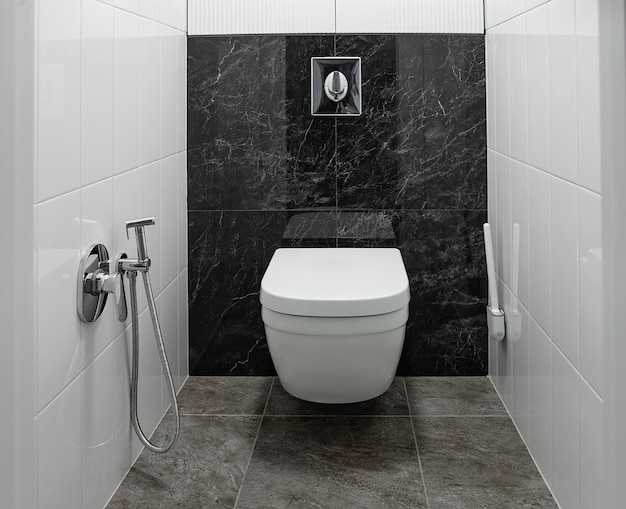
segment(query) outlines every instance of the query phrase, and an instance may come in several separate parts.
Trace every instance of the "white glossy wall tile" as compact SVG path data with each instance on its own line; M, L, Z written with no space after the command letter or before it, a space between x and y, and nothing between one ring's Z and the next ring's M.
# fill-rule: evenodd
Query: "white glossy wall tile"
M605 507L604 494L604 463L602 451L604 446L603 441L604 434L603 423L603 401L598 395L585 381L580 380L580 423L579 427L580 437L580 509L589 509Z
M579 377L577 371L556 346L553 346L552 357L552 478L551 489L562 507L569 508L579 508L579 475L580 467L579 448Z
M57 2L39 2L38 62L37 133L37 154L36 195L38 201L53 197L80 186L80 145L81 133L80 129L81 73L81 0L61 0Z
M546 482L551 486L552 476L552 386L553 382L552 369L552 342L542 328L531 317L530 324L530 351L529 380L530 390L529 413L530 436L529 449Z
M577 224L578 212L578 194L577 187L557 177L551 177L551 239L550 262L551 334L552 339L572 364L578 369L579 363L578 332L578 228Z
M203 0L190 0L188 4L188 26L190 35L304 33L332 33L336 31L342 33L484 33L482 0L389 0L383 4L378 0L323 0L314 3L303 0L234 0L227 2L207 2Z
M188 353L186 316L179 319L179 313L187 313L186 292L186 38L186 9L184 0L145 2L138 0L62 0L58 2L38 2L37 121L37 185L35 202L36 300L37 409L34 416L37 430L38 492L41 507L103 507L142 449L130 426L129 403L130 357L130 320L120 323L110 302L97 322L83 325L75 312L79 255L93 243L105 243L112 257L123 251L134 257L136 250L134 235L127 239L123 221L153 214L158 224L147 229L148 249L153 262L151 273L161 319L167 329L167 348L172 354L178 388L187 377L188 364L179 357ZM150 338L152 326L139 278L143 355L139 364L144 386L139 417L147 432L152 431L170 404L164 396L160 359Z
M76 308L76 280L80 251L80 191L75 191L47 201L36 206L36 245L37 277L36 281L37 309L38 395L38 407L39 411L64 389L81 371L82 363L80 329Z
M335 0L321 0L317 2L311 2L307 0L231 0L227 2L207 2L203 0L188 0L188 35L250 34L303 33L333 33L335 29Z
M527 65L528 141L528 164L548 172L550 167L550 143L548 65L547 8L544 6L533 10L523 17L526 21Z
M577 120L575 105L577 101L576 90L576 69L575 2L571 0L551 0L548 4L548 54L549 66L548 81L549 85L550 133L550 172L573 183L578 183L578 154L576 148L578 139Z
M599 42L598 0L576 0L576 50L577 54L576 67L577 104L576 108L578 115L578 158L579 180L580 185L596 192L601 192L601 176L598 166L600 159L600 95L599 64L600 55Z
M110 6L94 0L88 0L82 3L81 94L81 185L86 185L112 176L113 172L114 81L114 9Z
M603 307L602 280L602 253L601 197L595 193L579 188L579 261L579 318L580 370L585 379L602 398L604 393L603 374L603 326L602 311Z
M51 402L35 419L37 432L38 454L38 490L39 509L54 507L73 509L82 509L82 485L83 481L82 460L82 426L83 416L81 378L72 383Z
M116 8L115 12L114 47L114 173L120 173L139 166L139 108L140 86L139 78L140 74L140 17Z
M562 508L602 507L601 484L597 472L601 472L602 386L602 305L601 194L599 144L598 0L532 0L509 2L487 1L487 92L489 145L488 186L495 184L496 192L489 191L489 220L498 223L496 246L509 245L514 224L520 224L520 265L518 287L507 263L498 263L499 278L510 307L519 299L522 319L529 318L528 352L512 327L513 312L507 310L508 345L490 343L489 372L539 467ZM509 183L503 182L500 169L510 159ZM497 52L506 39L509 59L499 58ZM499 202L510 197L510 209ZM500 257L507 251L499 247Z
M547 333L551 335L551 299L550 295L551 267L550 261L551 245L551 226L550 175L533 168L529 168L529 277L528 281L529 287L529 310L537 322Z
M338 33L483 33L484 29L483 24L482 1L478 0L388 0L384 2L377 0L336 0L336 29Z

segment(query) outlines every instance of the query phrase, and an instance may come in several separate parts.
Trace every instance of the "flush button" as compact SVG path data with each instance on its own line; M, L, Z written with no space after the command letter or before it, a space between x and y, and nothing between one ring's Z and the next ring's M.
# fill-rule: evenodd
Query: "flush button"
M361 114L361 61L359 57L312 57L311 62L311 114L317 116L357 116Z

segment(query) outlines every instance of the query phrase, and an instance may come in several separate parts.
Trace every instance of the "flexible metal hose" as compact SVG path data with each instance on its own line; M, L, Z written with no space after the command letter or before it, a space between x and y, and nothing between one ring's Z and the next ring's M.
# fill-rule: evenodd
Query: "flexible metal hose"
M155 333L157 346L163 371L166 376L169 393L174 414L175 426L174 433L164 445L160 446L152 444L142 431L138 418L137 405L139 369L139 338L138 315L136 280L137 271L127 271L126 275L130 282L130 293L132 320L132 349L131 398L131 420L136 433L139 439L146 448L155 453L165 453L174 445L179 435L180 427L180 417L174 384L166 354L156 311L154 299L148 273L142 272L146 296Z

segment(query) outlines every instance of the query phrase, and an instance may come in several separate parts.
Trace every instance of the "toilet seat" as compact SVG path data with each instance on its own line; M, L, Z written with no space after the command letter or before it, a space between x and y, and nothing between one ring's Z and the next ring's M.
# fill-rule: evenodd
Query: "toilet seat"
M262 306L272 311L289 315L316 317L350 317L380 315L397 311L406 307L410 298L409 283L400 252L394 248L282 248L276 250L261 282L260 299Z

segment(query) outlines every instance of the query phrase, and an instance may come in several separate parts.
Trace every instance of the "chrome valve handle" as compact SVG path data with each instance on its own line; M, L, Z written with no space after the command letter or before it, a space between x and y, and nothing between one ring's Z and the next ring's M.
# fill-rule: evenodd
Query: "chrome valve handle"
M122 274L115 269L117 264L110 260L106 247L101 244L93 244L83 256L79 266L77 292L77 311L80 320L84 322L93 322L100 316L104 308L109 294L113 294L115 301L117 317L122 323L127 317L127 308L124 287L122 279Z

